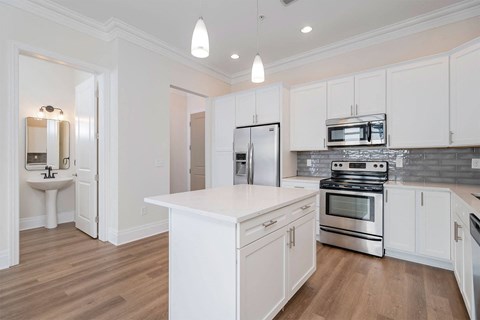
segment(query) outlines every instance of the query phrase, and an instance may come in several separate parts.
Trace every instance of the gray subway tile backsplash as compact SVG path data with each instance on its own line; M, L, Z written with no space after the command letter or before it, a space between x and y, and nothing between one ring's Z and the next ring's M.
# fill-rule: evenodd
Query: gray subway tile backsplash
M417 182L452 183L475 184L480 186L480 169L471 169L471 158L480 158L480 147L470 148L450 148L428 149L399 149L377 148L337 148L325 151L319 151L297 152L298 162L297 168L299 176L319 176L326 177L330 176L330 163L335 160L352 161L371 161L380 160L389 162L389 180ZM403 157L403 168L396 168L396 161L397 157ZM307 161L309 158L312 163L311 167L307 167Z

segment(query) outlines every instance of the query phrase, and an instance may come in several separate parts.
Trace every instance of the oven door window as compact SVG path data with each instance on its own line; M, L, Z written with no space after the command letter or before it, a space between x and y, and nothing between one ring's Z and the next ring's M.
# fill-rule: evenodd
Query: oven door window
M348 218L365 221L375 222L374 205L374 197L355 195L347 195L331 193L326 193L326 215Z
M332 127L328 128L328 138L329 142L359 142L368 140L368 124L361 124L353 126L336 127Z

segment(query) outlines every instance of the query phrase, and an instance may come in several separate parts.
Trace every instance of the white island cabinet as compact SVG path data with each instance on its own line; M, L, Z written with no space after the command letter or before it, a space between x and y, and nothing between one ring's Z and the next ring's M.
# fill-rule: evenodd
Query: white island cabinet
M169 319L174 320L194 319L225 320L246 320L273 319L295 293L316 270L315 220L316 198L318 191L250 185L237 185L197 191L145 198L147 203L170 208L169 247Z

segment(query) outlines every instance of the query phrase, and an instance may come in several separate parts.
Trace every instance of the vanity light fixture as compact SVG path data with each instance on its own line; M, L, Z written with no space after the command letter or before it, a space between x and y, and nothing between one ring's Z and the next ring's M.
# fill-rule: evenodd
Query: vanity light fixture
M310 26L304 26L300 31L305 34L306 34L312 31L314 29Z
M201 58L205 58L209 56L209 39L207 29L204 21L202 16L200 16L195 26L192 37L191 48L191 53L194 57ZM201 0L201 9L203 9L203 4Z
M260 83L264 82L265 76L263 63L259 53L259 20L260 18L258 14L258 5L259 1L257 0L257 13L256 17L257 21L257 32L256 36L257 42L257 53L254 59L253 66L252 64L251 81L254 83ZM264 17L264 16L260 17L263 21Z
M45 111L52 113L56 110L60 112L59 113L57 117L58 120L63 120L64 116L63 110L61 108L57 108L49 105L45 106L41 106L37 115L38 118L45 118Z

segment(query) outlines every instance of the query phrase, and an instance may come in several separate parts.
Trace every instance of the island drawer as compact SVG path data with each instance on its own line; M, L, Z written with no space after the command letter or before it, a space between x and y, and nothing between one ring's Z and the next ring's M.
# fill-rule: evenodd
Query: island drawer
M243 222L237 225L237 248L241 248L283 227L289 223L315 210L316 208L316 197L312 197L302 201L261 215L255 218Z

